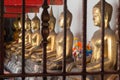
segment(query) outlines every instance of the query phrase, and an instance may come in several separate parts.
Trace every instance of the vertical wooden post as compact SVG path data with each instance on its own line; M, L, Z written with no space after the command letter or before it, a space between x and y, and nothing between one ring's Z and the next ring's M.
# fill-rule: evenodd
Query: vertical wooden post
M4 57L5 53L4 48L4 15L3 17L4 13L4 0L1 0L0 3L0 75L4 74ZM3 80L3 78L0 78L0 80Z
M47 9L49 8L47 1L48 0L44 0L44 2L42 6L43 10L41 17L42 17L42 31L41 31L43 39L42 43L43 47L43 74L46 74L47 72L47 65L46 67L47 59L47 54L46 56L47 52L46 48L47 46L47 42L48 44L47 38L49 34L49 27L48 29L49 23L48 22L50 18L49 14ZM47 80L47 79L46 75L44 78L43 76L43 80Z
M25 74L25 0L22 0L22 74ZM22 77L22 80L26 79L24 78L26 77Z
M101 59L101 80L104 80L104 73L103 75L104 71L104 40L105 30L104 23L105 25L104 20L105 6L105 0L101 0L101 14L102 18L101 21L102 23L101 24L102 30L101 35L102 33L101 39L102 43L100 44L102 44L101 49L101 54L102 52Z
M117 43L118 47L117 45L118 49L117 47L118 51L118 67L117 65L119 72L119 80L120 78L120 0L119 0L119 4L118 13L118 29L117 27L118 31L118 35L117 33L118 39Z
M67 31L66 28L67 30L66 26L66 22L67 18L66 20L67 16L66 18L67 14L67 0L64 0L64 43L63 54L64 52L63 57L63 62L62 66L63 70L63 73L66 74L66 39ZM63 80L66 80L66 75L64 75L63 78Z
M86 36L87 31L86 27L87 29L87 0L83 0L83 5L82 3L83 7L83 23L82 21L83 25L82 23L83 35L83 53L82 64L83 68L82 72L85 73L86 73L86 38L87 34ZM82 80L86 80L86 74L84 74L82 78L84 79Z

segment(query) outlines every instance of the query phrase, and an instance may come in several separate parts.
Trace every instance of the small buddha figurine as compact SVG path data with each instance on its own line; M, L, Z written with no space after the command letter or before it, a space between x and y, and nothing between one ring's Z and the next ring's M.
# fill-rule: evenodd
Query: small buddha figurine
M50 62L52 62L49 66L48 64L48 69L51 69L56 70L61 69L62 65L63 56L64 52L63 50L64 46L64 13L63 11L60 15L59 21L59 25L62 29L62 31L57 34L56 39L56 55L55 59L54 59ZM66 34L67 32L66 39L66 59L67 61L70 60L68 61L72 60L72 53L73 39L73 34L70 29L71 24L72 20L72 16L71 12L67 9L66 20L66 27L67 31Z

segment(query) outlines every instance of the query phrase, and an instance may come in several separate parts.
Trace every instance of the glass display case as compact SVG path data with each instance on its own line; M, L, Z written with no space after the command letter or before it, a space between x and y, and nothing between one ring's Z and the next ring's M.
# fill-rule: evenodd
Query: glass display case
M10 79L17 80L94 80L98 79L99 80L115 80L119 79L120 73L119 74L120 60L120 4L119 0L112 1L98 0L94 1L80 0L34 0L1 0L0 3L0 61L0 79L3 80L12 80Z

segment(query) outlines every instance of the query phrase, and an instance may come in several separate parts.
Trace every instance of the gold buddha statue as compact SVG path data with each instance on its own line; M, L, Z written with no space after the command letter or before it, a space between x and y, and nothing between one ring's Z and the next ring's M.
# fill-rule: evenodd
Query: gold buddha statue
M31 21L31 27L33 31L32 35L30 36L32 36L31 39L31 46L27 46L30 48L26 49L26 56L28 56L32 54L32 52L33 52L40 48L41 40L42 42L42 37L40 33L40 19L38 18L36 13L35 12L35 16Z
M31 29L31 21L28 16L29 15L26 15L25 22L25 41L26 43L30 42L31 44L31 32L32 34ZM16 28L18 27L17 31L18 30L19 33L18 38L18 43L20 43L21 45L22 39L22 17L19 21L15 21L14 24Z
M25 23L25 44L28 45L26 44L31 44L31 41L32 37L31 39L32 35L31 26L31 21L27 13Z
M19 18L13 22L14 28L15 30L13 36L13 41L9 42L11 43L6 44L6 49L11 49L9 48L13 49L10 47L16 47L17 44L19 44L19 41L21 38L20 34L21 36L21 29L22 31L21 27L22 29L20 22L21 24L21 19Z
M56 44L55 46L56 37L56 33L54 29L55 28L56 18L54 17L52 8L51 6L50 14L49 27L49 33L50 31L48 38L47 37L48 42L47 47L47 53L54 52L55 50L55 48Z
M106 71L115 70L116 60L117 59L116 56L117 56L116 49L116 36L114 32L110 27L110 24L109 23L111 19L112 13L113 8L112 7L109 3L105 2L105 11L104 24L105 22L104 26L105 30L104 41L104 70ZM88 72L99 71L101 70L101 45L102 47L101 42L102 42L101 39L102 33L101 35L102 31L101 20L102 19L101 12L101 2L99 1L93 8L93 17L94 25L100 27L98 28L101 28L96 31L95 32L92 37L91 42L92 50L93 50L91 59L89 63L87 63L87 65L86 69ZM71 65L67 67L67 72L72 71L73 68L78 67L76 68L80 70L78 71L82 71L82 65L76 65L76 63L72 63ZM96 79L100 80L100 77L96 75L93 75L95 79L96 80ZM105 78L104 79L106 80L112 75L105 75ZM87 78L88 80L92 80L88 77Z
M25 19L25 48L29 48L31 45L31 39L32 35L31 26L31 21L29 17L28 18L28 14L26 14ZM16 53L18 54L22 53L21 52L22 45L21 47L22 43L20 42L19 43L17 46L18 47ZM19 25L21 26L22 25L19 21ZM21 36L22 38L22 34L21 32ZM20 39L18 40L20 41Z
M34 48L40 46L41 40L42 42L42 37L40 33L40 19L38 18L36 13L35 12L35 17L33 18L31 22L31 26L33 31L32 38L32 45Z
M63 11L60 15L59 21L59 25L62 29L62 31L58 33L58 34L56 38L56 60L55 61L62 59L63 59L63 54L64 50L63 52L64 44L63 46L64 40L63 36L64 38L64 13ZM71 24L72 20L72 16L71 12L67 9L66 22L66 27L67 31L66 34L67 32L66 39L66 58L72 57L72 53L73 39L73 34L70 29Z
M56 45L55 45L55 42L56 42L56 33L54 29L55 27L56 20L53 14L53 15L52 6L50 10L49 31L50 33L47 39L48 40L48 45L47 45L47 58L52 58L52 57L55 57L55 50L57 49L55 47ZM34 58L38 60L42 60L43 52L42 52L42 47L39 49L34 51L34 52L32 52L31 58ZM39 59L36 58L39 58ZM38 57L39 56L39 57Z
M110 24L109 23L111 19L112 15L113 8L112 7L109 3L105 2L105 10L104 25L105 29L104 42L104 69L107 70L114 70L116 62L116 54L117 56L116 49L116 36L113 30L110 28ZM90 63L95 65L93 66L92 64L92 67L88 67L87 71L88 69L88 71L91 70L99 69L100 71L101 65L100 67L101 52L101 35L102 37L101 32L102 32L101 21L101 2L98 2L93 8L93 18L94 24L95 26L99 26L100 28L100 29L96 31L93 35L92 40L91 38L91 43L93 50L91 61Z
M19 43L19 41L21 38L20 34L21 36L21 32L22 28L21 30L21 26L20 22L21 24L21 19L19 18L17 19L13 22L13 23L15 31L14 32L13 37L13 41L9 43L6 44L6 55L9 57L14 53L16 52L16 49L18 49Z
M63 11L60 15L59 21L59 25L62 29L61 32L58 33L56 37L56 55L55 59L52 59L50 64L48 64L48 69L52 69L50 70L54 69L52 70L57 70L62 68L62 63L64 51L63 52L64 44L64 13ZM66 34L67 32L66 39L66 59L67 61L70 60L68 61L72 60L72 53L73 39L73 34L70 29L71 24L72 20L72 15L70 11L68 10L67 9L66 20L66 30L67 28L66 32L67 30Z
M21 45L22 39L22 17L19 22L18 20L18 25L20 29L19 28L20 32L19 34L18 43L20 43Z

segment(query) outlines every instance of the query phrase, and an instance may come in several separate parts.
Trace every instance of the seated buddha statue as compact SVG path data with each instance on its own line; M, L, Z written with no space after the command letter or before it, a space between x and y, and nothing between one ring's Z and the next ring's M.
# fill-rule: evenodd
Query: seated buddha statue
M58 33L56 37L56 55L55 59L52 59L50 64L48 64L48 69L53 70L57 70L62 68L62 63L64 51L63 52L64 48L64 13L63 11L60 15L59 20L59 25L62 29L61 32ZM73 39L73 34L70 29L71 24L72 20L72 16L71 12L67 9L66 20L66 35L67 33L66 38L66 59L67 61L70 60L68 61L72 60L72 53Z
M14 28L13 39L12 41L6 44L6 49L9 50L16 50L14 49L18 46L15 45L19 44L19 40L21 37L20 38L21 31L21 27L20 23L21 21L19 17L18 19L16 19L13 23Z
M107 71L113 70L115 69L116 61L116 55L117 57L116 48L116 37L114 31L110 28L110 24L109 23L111 19L112 13L113 8L112 7L109 3L105 2L105 6L104 21L105 34L104 37L104 70ZM94 25L99 27L100 28L96 31L95 32L92 37L91 42L92 50L93 50L91 59L89 63L87 63L86 71L87 70L89 72L96 71L100 71L101 69L101 48L102 44L101 46L102 41L101 39L102 33L101 18L102 20L101 11L101 2L98 2L93 8L93 19ZM74 63L70 66L69 66L67 70L68 72L72 70L72 69L76 67L80 70L78 71L82 71L82 65L75 66L77 65ZM105 80L106 80L107 76L105 76ZM95 75L93 75L96 77L99 77ZM97 78L98 80L100 79L98 78ZM87 79L90 80L92 79ZM70 69L71 67L71 70Z
M26 15L25 22L25 41L27 44L28 39L30 43L30 39L31 35L30 37L31 33L31 22L28 16L29 15ZM22 17L20 21L18 21L18 25L20 29L19 28L20 31L18 39L18 44L21 45L23 44L21 44L22 42ZM28 36L29 36L29 37L28 38Z
M31 28L31 21L28 16L29 15L26 15L25 22L25 44L28 45L27 43L31 43L31 37L32 33ZM19 35L18 39L18 43L19 44L18 46L21 48L21 46L19 46L19 45L23 45L21 44L22 40L22 18L19 22L18 20L19 32L20 30L18 37Z
M31 21L31 27L33 31L31 39L31 46L27 46L30 47L26 49L26 56L31 55L29 54L33 54L31 53L35 51L33 50L36 50L40 48L41 40L42 42L42 37L40 33L40 19L38 18L36 12L35 15L33 19ZM28 53L28 54L27 55L27 53Z
M55 48L56 44L55 46L56 37L56 33L54 29L55 27L56 19L53 14L52 8L51 6L50 14L49 27L49 33L50 31L48 38L47 37L48 42L47 47L47 53L53 53L55 50ZM51 55L53 54L49 54Z
M18 42L22 39L22 36L20 36L21 34L21 29L22 31L21 27L22 29L21 24L21 19L20 18L16 19L13 23L14 29L15 29L13 35L13 41L10 42L6 44L5 48L6 48L5 52L6 50L6 54L9 58L13 53L16 53L16 49L18 49L18 47L22 45L20 45L21 43L22 42Z
M20 20L18 22L19 32L18 36L17 43L12 46L17 47L20 45L21 45L22 39L22 18L20 18Z
M25 21L25 45L31 44L32 35L31 26L31 21L27 13Z
M111 19L112 15L113 8L112 7L109 3L105 2L105 6L104 25L105 30L104 41L104 69L107 70L114 70L116 62L116 54L117 56L116 49L116 36L113 30L110 28L110 24L109 23ZM91 67L88 67L88 70L98 69L100 70L101 65L100 67L101 52L101 41L102 43L101 39L102 33L101 35L102 30L101 21L102 15L101 17L101 12L100 7L101 9L101 4L99 1L93 8L93 18L94 24L95 26L99 26L100 30L99 28L93 35L92 40L91 38L91 43L93 50L91 61L92 62L90 63L95 65Z
M21 32L21 27L19 26L20 18L17 18L13 23L14 32L12 38L13 36L13 40L5 46L7 47L5 48L11 48L12 45L18 43L19 35Z
M31 21L28 16L28 15L27 13L25 20L25 48L26 48L30 47L31 43L31 38L32 34L31 27ZM22 46L19 46L23 44L21 43L20 41L19 44L17 50L18 55L20 52L21 54L21 50ZM20 24L19 24L20 26L22 25ZM19 41L21 40L19 38ZM22 34L22 33L21 32L21 34ZM22 35L21 36L22 38Z
M52 8L51 6L50 13L50 19L48 23L49 23L49 33L50 31L48 38L47 37L48 42L47 47L47 57L50 58L55 56L55 48L56 44L55 46L56 37L56 33L54 29L55 27L56 20L53 14ZM43 50L42 46L41 48L37 50L32 53L31 58L36 58L34 57L38 58L37 57L39 54L39 58L41 58L42 61L42 54L43 56L42 48ZM36 54L37 54L38 54L37 56Z

